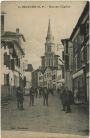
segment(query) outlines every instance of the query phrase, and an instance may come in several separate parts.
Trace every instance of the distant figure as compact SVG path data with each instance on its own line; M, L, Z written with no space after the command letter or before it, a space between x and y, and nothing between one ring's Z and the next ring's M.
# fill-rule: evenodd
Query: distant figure
M52 95L54 95L53 89L52 88L50 89L49 90Z
M16 93L17 103L17 107L19 110L20 106L20 87L18 87Z
M57 93L59 96L60 90L60 88L57 89Z
M76 104L79 103L79 93L78 88L75 88L74 95L74 101Z
M66 86L66 113L70 113L71 111L71 106L74 102L74 100L72 92L69 90L68 89Z
M30 92L30 107L32 105L33 107L34 103L34 89L35 88L31 87Z
M47 87L44 87L43 90L43 105L47 105L48 107L48 95L49 93Z
M24 92L20 92L20 110L24 110L23 105L24 98L23 93Z
M42 97L42 88L40 86L39 91L39 98Z
M63 85L60 95L60 97L63 108L62 111L66 111L66 94L67 96L65 89Z
M38 95L38 88L35 88L35 89L36 99Z
M17 108L21 110L25 109L23 107L24 96L23 98L23 91L22 93L20 87L18 87L16 95L17 99Z

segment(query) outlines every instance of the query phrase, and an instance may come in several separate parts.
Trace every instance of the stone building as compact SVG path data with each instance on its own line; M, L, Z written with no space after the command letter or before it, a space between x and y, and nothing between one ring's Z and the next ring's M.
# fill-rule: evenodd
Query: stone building
M68 86L69 90L71 87L74 94L75 92L75 90L78 89L79 101L81 103L88 102L89 100L89 61L90 63L89 58L89 2L87 2L81 15L77 23L70 36L70 38L61 40L64 46L64 65L65 81L65 85Z
M39 69L35 69L37 70L33 70L32 73L32 87L37 88L38 88L39 84L38 85L39 81L38 82L39 74Z
M15 94L17 87L20 86L22 89L24 85L23 86L24 78L24 70L23 66L24 58L23 60L24 56L24 44L25 40L24 36L20 33L19 34L19 29L16 29L16 32L12 32L8 31L9 32L5 31L7 32L4 31L1 37L1 93L2 99L9 97ZM2 20L1 21L2 23Z
M87 2L85 7L75 27L70 37L71 42L72 40L73 46L73 77L72 75L73 79L73 89L76 90L74 89L78 88L80 100L80 102L84 102L89 101L89 74L90 76L89 71L89 62L90 64L89 57L89 2Z
M73 46L72 42L68 39L62 39L61 42L63 43L64 49L64 71L65 83L65 87L69 87L67 88L72 91L73 89L72 77L73 63Z

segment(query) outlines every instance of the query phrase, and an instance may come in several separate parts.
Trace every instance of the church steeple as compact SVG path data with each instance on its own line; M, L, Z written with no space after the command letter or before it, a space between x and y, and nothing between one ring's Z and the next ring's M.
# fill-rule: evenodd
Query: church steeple
M46 40L52 41L54 38L52 34L51 26L50 22L50 18L49 21L48 28Z

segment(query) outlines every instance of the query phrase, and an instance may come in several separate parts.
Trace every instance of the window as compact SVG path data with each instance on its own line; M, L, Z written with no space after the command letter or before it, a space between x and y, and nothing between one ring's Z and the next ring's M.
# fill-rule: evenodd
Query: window
M4 65L6 65L7 53L5 51L4 56Z
M11 59L11 68L13 71L15 67L14 64L14 59Z
M7 65L5 66L10 67L10 55L7 55L6 51L4 54L4 65Z
M52 79L53 81L56 77L54 74L52 77Z

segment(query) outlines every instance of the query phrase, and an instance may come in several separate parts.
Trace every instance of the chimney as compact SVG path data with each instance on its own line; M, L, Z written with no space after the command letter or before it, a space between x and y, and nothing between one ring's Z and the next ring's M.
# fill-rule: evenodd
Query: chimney
M19 28L16 28L16 33L19 34Z

